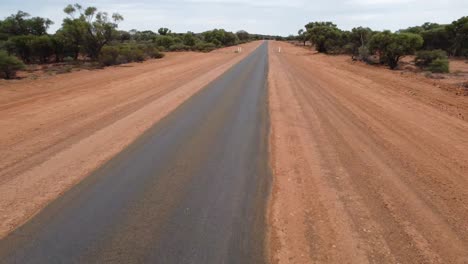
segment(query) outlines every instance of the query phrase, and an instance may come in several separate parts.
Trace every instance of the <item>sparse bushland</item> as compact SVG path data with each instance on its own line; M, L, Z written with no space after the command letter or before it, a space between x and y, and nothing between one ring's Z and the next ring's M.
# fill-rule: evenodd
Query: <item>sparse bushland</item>
M128 31L118 30L119 23L124 19L119 13L110 14L101 11L94 7L84 7L78 4L66 6L63 10L67 17L63 20L59 29L53 35L46 32L53 23L50 19L38 17L32 17L27 13L20 11L0 21L0 51L2 51L2 62L7 61L14 71L8 74L2 73L2 78L11 78L17 70L21 69L23 64L37 64L56 63L57 67L64 65L67 69L59 72L70 72L71 65L87 63L99 63L103 66L115 65L129 62L140 61L151 58L161 58L165 55L161 52L178 51L189 51L210 52L214 49L266 38L271 39L280 37L251 34L243 30L233 33L220 28L200 33L176 33L165 27L161 27L155 32L148 30L144 31L132 30Z
M373 55L378 55L380 63L387 65L392 69L397 68L400 60L403 56L411 55L419 51L429 51L426 53L419 53L418 66L426 70L441 72L448 72L448 61L447 56L441 56L441 52L445 52L448 56L460 57L464 56L468 58L468 16L455 20L450 24L444 25L433 23L426 23L420 26L412 27L395 32L387 31L378 32L366 27L356 27L349 31L339 29L333 22L312 22L305 25L305 29L300 29L294 39L300 42L305 46L307 42L310 42L318 52L329 54L349 54L355 59L370 62L369 57Z

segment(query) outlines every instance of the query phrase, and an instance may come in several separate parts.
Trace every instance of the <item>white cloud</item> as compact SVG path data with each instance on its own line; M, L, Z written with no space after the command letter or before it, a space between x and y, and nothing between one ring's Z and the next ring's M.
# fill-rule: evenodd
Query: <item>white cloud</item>
M329 0L325 1L287 0L152 0L137 0L133 1L123 0L75 0L85 6L92 5L109 12L120 12L126 19L120 24L120 28L125 29L155 30L160 27L170 27L173 31L182 32L191 31L198 32L214 28L225 28L229 30L237 30L244 29L250 32L287 35L296 33L299 28L311 21L334 21L340 28L347 29L360 25L367 26L377 30L386 29L396 30L430 21L441 23L448 23L468 13L468 0ZM0 0L0 19L20 9L36 16L50 17L56 23L51 30L59 28L64 15L62 10L71 1L57 0L42 1L32 0Z

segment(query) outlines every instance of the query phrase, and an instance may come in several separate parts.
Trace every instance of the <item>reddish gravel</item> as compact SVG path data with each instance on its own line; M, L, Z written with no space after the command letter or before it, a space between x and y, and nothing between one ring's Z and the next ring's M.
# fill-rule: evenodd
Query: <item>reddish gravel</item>
M270 46L269 91L271 122L271 161L274 177L273 189L269 215L269 246L271 262L276 263L468 263L468 122L468 99L443 90L427 81L406 76L381 68L351 63L340 56L333 57L316 54L286 43L272 42Z

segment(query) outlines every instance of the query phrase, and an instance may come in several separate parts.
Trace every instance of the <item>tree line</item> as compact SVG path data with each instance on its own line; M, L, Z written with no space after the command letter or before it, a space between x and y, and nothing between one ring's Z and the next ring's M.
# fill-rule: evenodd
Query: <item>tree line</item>
M162 57L164 51L195 51L208 52L214 49L246 42L267 37L262 35L250 34L243 30L233 33L220 28L196 34L192 32L182 33L175 33L167 28L161 28L155 32L149 30L145 31L132 30L128 31L119 30L118 25L125 18L117 13L111 14L97 10L95 7L84 7L78 4L66 6L63 10L67 17L63 20L60 28L53 34L48 34L48 29L54 23L49 18L33 17L28 13L21 11L11 15L0 21L0 78L14 78L16 71L24 68L25 64L69 62L83 60L95 61L105 66Z
M318 52L330 54L349 54L355 59L362 60L370 63L374 63L371 58L372 55L377 55L378 59L377 63L388 65L391 69L395 69L403 56L416 54L416 64L422 68L435 72L449 72L447 56L468 57L468 15L448 24L426 23L420 26L411 27L393 32L388 30L382 31L375 31L367 27L357 27L350 30L341 30L333 22L313 22L306 24L304 28L298 31L298 35L289 37L289 39L294 39L306 45L306 42L311 42L315 47Z

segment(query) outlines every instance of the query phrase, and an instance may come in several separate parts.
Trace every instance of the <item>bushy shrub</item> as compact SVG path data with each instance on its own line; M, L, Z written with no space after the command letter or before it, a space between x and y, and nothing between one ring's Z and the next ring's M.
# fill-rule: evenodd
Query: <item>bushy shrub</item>
M179 44L174 44L169 47L169 50L172 51L187 51L191 49L190 47L181 43L177 43Z
M239 40L236 34L232 33L233 32L228 32L223 29L213 29L215 30L207 31L202 33L203 39L206 42L210 42L214 44L219 47L222 46L228 46L235 45Z
M196 37L193 33L189 32L182 36L183 44L188 46L193 47L196 43L197 39Z
M423 51L419 51L416 53L415 62L416 65L423 68L428 66L434 61L438 59L447 59L447 54L445 51L441 50L421 50Z
M170 36L168 36L162 35L164 36L159 36L155 38L155 42L157 46L164 47L164 49L169 49L170 47L170 46L174 45L174 38Z
M216 45L212 43L200 42L199 42L195 45L194 49L198 51L205 52L209 52L215 49L216 49Z
M165 57L163 53L159 51L159 49L151 45L147 45L149 46L146 46L145 51L146 55L151 58L155 58L156 59Z
M99 58L101 65L106 66L122 64L132 62L141 62L148 58L162 58L165 54L160 53L158 49L152 44L120 44L122 45L108 46L104 46L101 51Z
M366 46L362 46L358 48L359 59L363 61L368 62L369 60L370 52L368 47Z
M132 61L138 62L142 62L146 59L146 55L142 49L133 49L131 53L131 57Z
M427 69L432 72L435 73L449 73L449 62L447 58L437 58L428 65Z
M221 47L222 45L222 44L219 40L215 39L212 41L207 43L211 43L216 47Z
M102 65L107 66L119 64L117 59L120 53L119 47L115 46L104 46L101 50L100 56L99 57L99 61Z
M0 51L0 76L1 78L10 79L14 77L15 77L17 71L23 69L25 66L19 59L13 56L8 55L5 51Z

